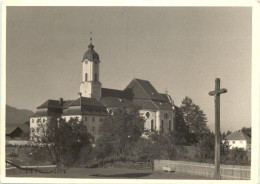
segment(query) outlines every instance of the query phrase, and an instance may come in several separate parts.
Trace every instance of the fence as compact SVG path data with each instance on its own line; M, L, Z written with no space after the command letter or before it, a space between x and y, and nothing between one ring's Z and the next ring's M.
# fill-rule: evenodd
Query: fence
M32 142L25 140L6 140L6 145L19 146L23 146L32 144L30 143Z
M209 177L213 177L214 173L214 168L216 167L212 164L203 163L191 162L182 161L162 160L155 160L154 163L154 170L157 171L163 171L162 167L167 167L171 168L171 170L175 171L188 173L192 175L199 175ZM250 166L227 165L221 165L220 168L221 178L223 179L244 180L250 180Z
M55 173L59 171L60 172L65 172L57 170L61 168L56 168L56 165L42 166L21 166L12 162L8 160L4 161L6 162L6 170L11 170L13 171L9 173L12 174L18 174L16 173L15 173L15 169L19 170L18 171L18 173L22 173L23 172L27 174L28 173L51 173L55 172ZM41 170L44 168L47 168L47 170ZM50 171L50 168L54 168L52 169ZM42 169L40 169L41 167Z

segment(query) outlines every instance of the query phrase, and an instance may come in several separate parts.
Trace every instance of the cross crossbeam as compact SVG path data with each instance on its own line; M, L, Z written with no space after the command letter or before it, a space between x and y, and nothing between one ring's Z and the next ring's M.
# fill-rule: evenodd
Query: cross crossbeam
M209 92L209 95L212 96L219 95L217 94L222 94L227 92L227 89L223 88L224 89L217 89L217 92L216 90L212 91Z
M214 91L210 91L209 94L210 96L214 96L215 98L215 166L214 179L219 180L221 179L220 170L220 94L226 93L227 91L227 89L223 88L224 89L220 89L220 80L221 79L217 78L215 80L215 89Z

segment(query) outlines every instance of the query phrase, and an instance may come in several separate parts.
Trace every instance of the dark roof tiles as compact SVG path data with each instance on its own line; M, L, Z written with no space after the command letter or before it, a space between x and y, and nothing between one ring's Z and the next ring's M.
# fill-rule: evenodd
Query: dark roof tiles
M101 100L102 103L107 107L127 107L131 105L133 103L129 100L124 98L114 97L103 97Z
M250 141L251 139L251 138L247 136L247 135L242 132L234 132L230 134L224 139L231 140L243 140Z
M106 108L105 107L101 102L94 98L81 97L79 98L70 104L69 106L91 106L102 107Z
M106 88L102 88L101 91L102 98L107 97L114 97L126 99L132 99L133 97L133 92L132 94L131 90L119 90Z
M97 109L83 109L79 108L77 109L73 109L67 108L69 109L65 109L63 113L63 116L74 115L97 115L104 116L108 115L108 111L107 113L106 109L99 110Z
M37 107L37 109L52 108L61 109L62 107L59 102L59 100L50 100L50 99L46 101L41 105Z
M44 117L48 116L48 112L46 111L37 111L31 116L29 116L33 118L36 117Z
M134 96L134 98L148 99L155 100L164 100L161 96L152 85L149 81L145 80L137 79L133 79L126 88L127 89L132 89Z

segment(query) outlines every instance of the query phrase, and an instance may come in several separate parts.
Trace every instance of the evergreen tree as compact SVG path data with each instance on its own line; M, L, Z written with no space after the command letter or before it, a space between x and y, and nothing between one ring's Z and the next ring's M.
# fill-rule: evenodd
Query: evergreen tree
M207 120L206 116L199 106L193 103L191 98L187 97L185 97L182 102L180 109L182 113L185 124L188 128L188 137L186 138L189 138L188 142L192 143L190 144L198 143L205 135L209 135L210 133L210 131L208 127L207 126Z
M247 135L247 136L251 137L251 127L247 128L248 127L243 127L240 131Z

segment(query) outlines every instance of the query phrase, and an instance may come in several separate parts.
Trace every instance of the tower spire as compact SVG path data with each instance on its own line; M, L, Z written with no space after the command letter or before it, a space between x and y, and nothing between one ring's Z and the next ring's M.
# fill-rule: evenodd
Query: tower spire
M92 44L92 31L90 31L90 44Z
M92 30L90 33L90 43L88 47L89 47L89 49L93 50L94 49L94 45L92 43Z

